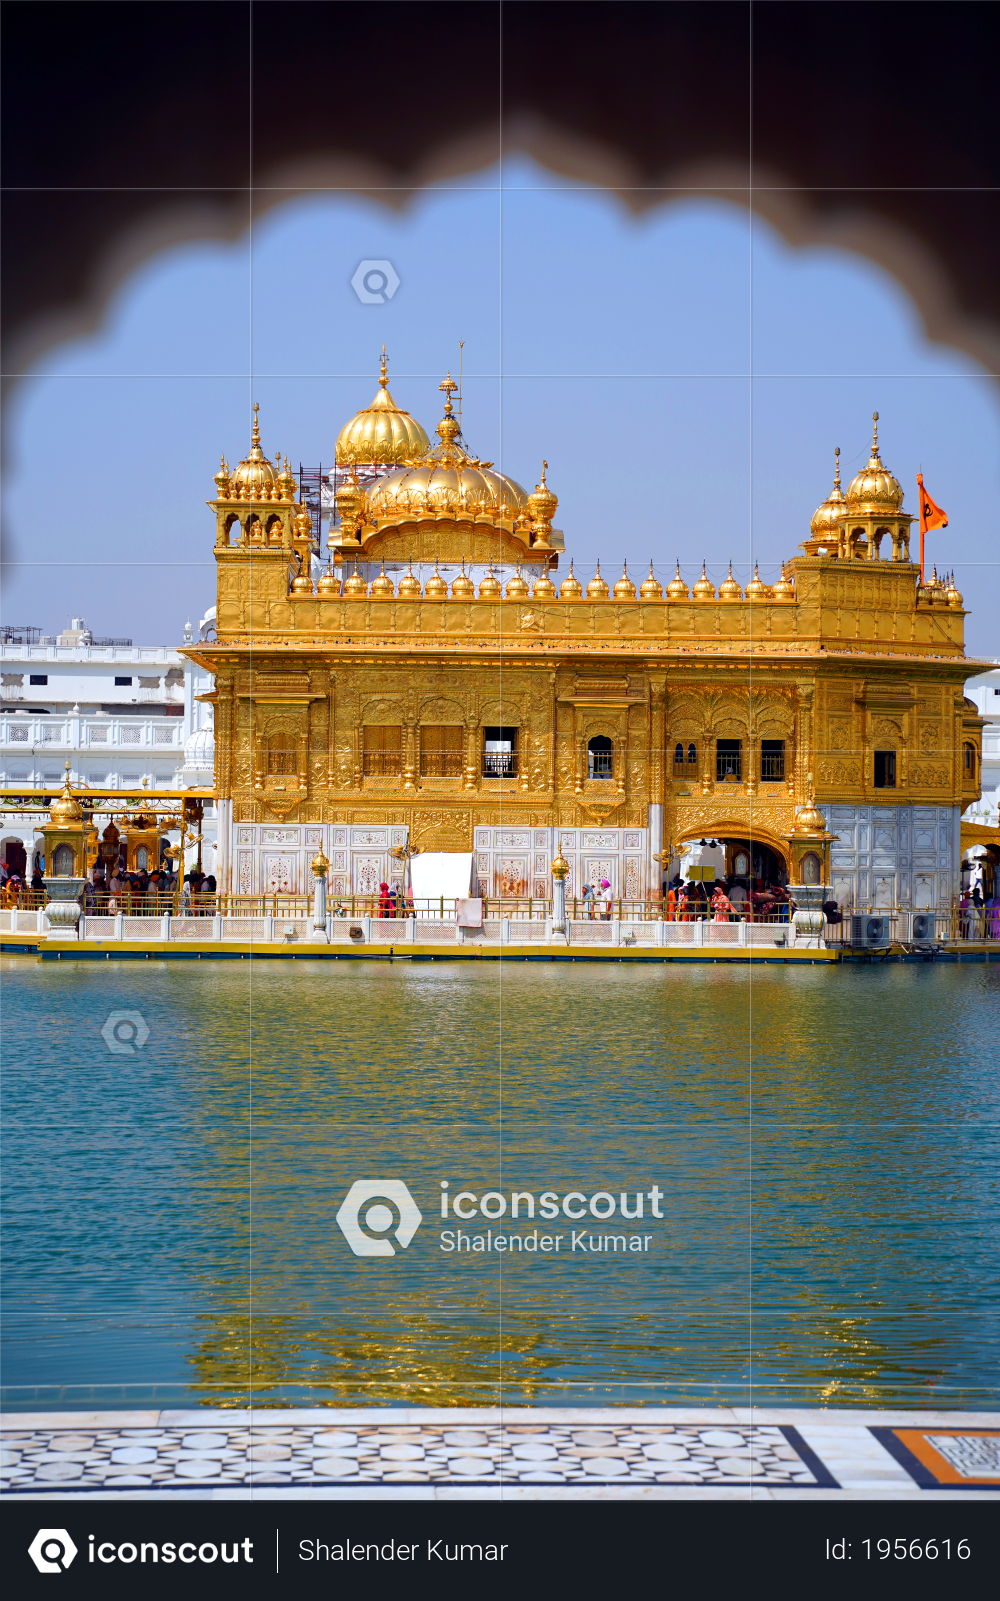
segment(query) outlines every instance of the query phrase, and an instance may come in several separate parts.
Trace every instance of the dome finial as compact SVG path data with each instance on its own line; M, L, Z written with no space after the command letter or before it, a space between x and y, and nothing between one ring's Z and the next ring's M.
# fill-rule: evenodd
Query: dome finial
M449 369L446 379L439 386L439 390L446 392L445 411L445 415L450 417L453 411L451 395L458 387L457 383L451 379L450 371Z
M839 489L841 487L840 482L840 446L835 447L835 487Z
M872 452L873 456L878 456L878 427L879 415L876 410L873 414L873 439Z
M252 434L252 446L260 449L261 445L259 427L259 412L260 408L259 403L254 403L254 420Z
M380 374L379 383L381 388L385 389L388 383L387 374L387 368L386 347L383 343L380 367Z

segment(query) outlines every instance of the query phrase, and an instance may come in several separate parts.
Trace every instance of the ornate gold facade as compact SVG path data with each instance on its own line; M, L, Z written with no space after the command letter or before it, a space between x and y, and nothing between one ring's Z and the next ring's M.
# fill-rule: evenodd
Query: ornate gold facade
M876 900L878 817L895 832L882 853L895 900L916 896L918 858L927 870L921 896L939 904L958 861L944 864L943 836L976 794L980 721L964 700L963 597L935 580L922 587L910 556L902 490L874 449L845 496L838 483L814 516L809 537L773 589L755 577L744 593L730 574L717 591L705 573L690 592L679 573L664 592L651 572L638 589L627 571L580 586L571 572L556 585L562 537L551 525L558 502L542 474L533 494L463 451L448 380L438 445L365 488L349 477L339 491L326 571L315 581L310 572L309 520L287 472L266 462L255 423L253 449L233 475L224 464L216 478L217 640L186 651L215 674L216 790L232 842L221 866L233 891L274 887L241 879L239 844L300 836L303 851L328 850L333 894L359 889L334 830L388 830L426 849L476 851L488 893L519 881L519 893L548 895L559 835L578 835L581 881L585 839L616 838L617 894L659 893L661 853L703 836L762 844L787 866L797 812L814 797L836 838L825 866L859 902ZM504 880L504 839L521 838L514 870Z

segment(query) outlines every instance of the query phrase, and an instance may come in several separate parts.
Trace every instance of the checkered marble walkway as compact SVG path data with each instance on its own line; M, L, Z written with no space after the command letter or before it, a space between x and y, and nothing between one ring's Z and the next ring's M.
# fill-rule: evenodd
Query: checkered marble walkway
M345 1498L383 1493L408 1496L458 1492L468 1495L654 1494L838 1493L860 1479L877 1493L921 1492L889 1430L849 1421L852 1415L801 1411L751 1416L745 1411L585 1410L496 1410L205 1411L179 1412L8 1415L3 1421L2 1492L36 1496L123 1495L239 1496L249 1493ZM950 1433L943 1451L949 1462L991 1463L996 1458L995 1417L965 1421L969 1435ZM912 1436L916 1419L930 1439L958 1415L899 1415ZM866 1414L883 1424L897 1421L886 1414Z

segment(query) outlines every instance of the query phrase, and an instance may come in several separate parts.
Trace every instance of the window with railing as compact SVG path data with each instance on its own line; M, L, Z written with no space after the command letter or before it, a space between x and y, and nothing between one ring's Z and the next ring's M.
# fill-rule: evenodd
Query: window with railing
M363 771L366 777L400 776L402 769L402 725L366 725L364 731Z
M463 730L461 726L428 725L421 728L420 739L420 766L421 776L436 777L461 777L463 768Z
M518 731L516 727L494 726L483 729L482 775L487 778L516 778L518 773Z
M588 779L609 780L613 777L613 742L608 736L596 736L588 742Z
M716 778L718 782L733 781L742 781L742 741L732 739L718 739L716 743Z
M889 750L875 750L874 755L874 788L896 788L896 752Z
M674 747L673 758L673 777L678 778L690 778L694 773L697 763L697 750L694 742L689 742L685 750L684 742L677 742Z
M783 740L762 740L760 756L760 777L762 782L776 782L783 781L785 776L785 744Z
M267 776L283 776L296 775L298 768L297 751L289 748L272 748L267 751Z

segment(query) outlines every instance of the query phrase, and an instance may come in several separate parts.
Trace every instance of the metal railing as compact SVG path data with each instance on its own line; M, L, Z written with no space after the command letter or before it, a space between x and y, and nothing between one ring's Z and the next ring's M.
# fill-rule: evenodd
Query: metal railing
M482 756L482 776L486 778L516 778L518 774L518 751L483 751Z

